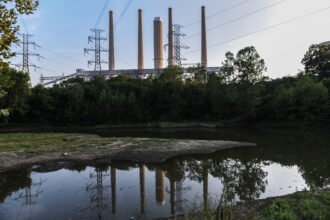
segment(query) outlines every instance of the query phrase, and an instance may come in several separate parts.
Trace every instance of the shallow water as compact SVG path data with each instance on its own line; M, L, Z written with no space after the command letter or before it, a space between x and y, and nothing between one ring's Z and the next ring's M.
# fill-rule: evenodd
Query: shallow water
M174 130L135 130L87 131L104 136L118 136L177 138L190 139L215 139L254 142L258 143L258 147L241 148L226 150L214 154L195 157L183 157L170 159L165 164L139 164L121 161L112 161L107 164L80 164L58 163L51 166L35 165L30 168L6 173L0 173L0 219L150 219L169 216L182 213L195 207L201 209L216 205L221 196L224 192L230 200L234 201L256 199L289 194L312 186L325 187L330 185L330 142L329 131L253 130L232 129L220 130L188 129Z

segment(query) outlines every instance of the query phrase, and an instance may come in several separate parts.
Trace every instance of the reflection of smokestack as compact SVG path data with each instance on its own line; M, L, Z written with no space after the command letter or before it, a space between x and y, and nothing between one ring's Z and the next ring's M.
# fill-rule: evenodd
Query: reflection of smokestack
M170 196L171 208L171 214L174 215L175 213L175 180L174 182L171 178L170 181L170 194L171 198Z
M138 28L138 69L144 69L144 59L143 42L143 34L142 17L142 11L143 10L139 9L138 14L138 21L139 19Z
M169 25L168 42L168 66L174 65L174 44L173 29L172 12L172 8L169 8Z
M201 41L201 65L205 67L207 67L207 45L206 32L206 28L205 11L205 6L203 6L202 9L202 19L201 34L202 32Z
M112 202L112 212L115 213L116 213L116 170L115 168L111 168L111 186Z
M163 22L161 18L160 17L156 17L154 20L154 67L155 69L159 69L163 68Z
M158 204L164 205L165 203L165 174L164 172L157 169L156 170L156 200Z
M202 162L203 171L202 176L203 174L203 191L204 207L205 212L208 208L208 163L205 161Z
M144 214L145 212L145 165L141 165L140 168L140 188L141 204L141 213Z
M109 70L113 70L115 69L114 56L114 37L113 20L113 11L110 11L110 15L109 28Z

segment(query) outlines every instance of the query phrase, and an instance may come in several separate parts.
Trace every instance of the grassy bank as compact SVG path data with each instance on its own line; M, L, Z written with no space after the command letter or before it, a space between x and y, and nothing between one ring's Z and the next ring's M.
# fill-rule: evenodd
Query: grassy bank
M15 133L11 134L0 134L0 152L17 152L20 154L24 154L37 155L46 153L57 152L72 152L81 149L91 147L100 147L108 145L116 144L117 146L126 145L151 144L163 143L167 140L161 140L156 138L152 139L119 138L101 138L95 135L76 134L46 133L45 134L39 133L34 134L28 133Z
M309 191L297 192L287 196L254 201L250 201L245 203L240 203L233 207L229 207L223 208L222 217L221 216L221 211L207 211L201 212L193 211L184 215L171 218L172 219L207 220L216 220L220 219L227 220L279 220L325 220L330 219L330 191L315 191Z

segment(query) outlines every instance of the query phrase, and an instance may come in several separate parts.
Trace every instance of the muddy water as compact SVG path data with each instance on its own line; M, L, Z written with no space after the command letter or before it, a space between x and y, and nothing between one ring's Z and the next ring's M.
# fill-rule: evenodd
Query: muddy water
M308 189L312 186L325 187L330 185L330 142L329 131L253 130L220 130L187 129L183 130L139 130L87 131L104 136L118 136L177 138L190 139L215 139L254 142L258 143L258 147L232 149L205 156L173 158L162 164L139 164L121 161L113 161L108 164L78 164L60 163L49 165L34 165L29 168L0 174L0 219L150 219L182 213L193 208L200 209L211 207L216 204L222 194L225 193L231 201L258 199L289 194L299 190Z

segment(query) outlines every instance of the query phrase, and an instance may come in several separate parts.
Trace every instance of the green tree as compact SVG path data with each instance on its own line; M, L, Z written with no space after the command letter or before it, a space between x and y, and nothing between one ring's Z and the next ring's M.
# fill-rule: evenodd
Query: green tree
M0 99L2 107L0 109L0 119L4 118L9 116L9 108L3 106L4 99L7 94L7 90L11 87L12 83L10 80L9 76L0 76Z
M222 62L222 66L220 70L220 75L223 81L226 83L236 82L241 83L249 83L254 84L259 82L266 78L262 75L267 71L267 68L264 61L256 50L254 46L250 46L239 50L235 57L232 52L227 52L225 56L227 58Z
M234 67L235 58L234 54L231 52L227 52L225 55L226 59L222 62L222 66L220 70L220 74L221 78L225 83L229 83L233 81L234 80L235 66Z
M250 47L246 47L241 50L238 52L234 61L235 70L237 71L237 81L243 83L250 83L254 84L264 79L263 73L268 69L266 68L264 60L260 58L260 56L256 50L255 47L251 46Z
M182 68L178 66L170 66L165 69L164 69L162 74L159 79L164 82L178 81L182 81L182 76L184 72Z
M193 82L198 84L202 83L203 84L207 82L208 80L208 75L207 71L205 67L201 65L196 66L198 67L193 67L188 69L188 72L192 74L193 74Z
M306 73L311 75L315 81L319 82L320 81L325 78L329 78L330 76L330 44L326 45L322 44L323 45L312 45L306 53L302 61L302 64L304 64Z
M1 36L0 45L0 70L8 68L9 64L7 60L16 54L11 51L11 47L12 43L18 42L18 39L16 35L19 30L19 26L17 24L18 14L24 14L28 15L33 13L39 4L39 0L0 0L0 32Z
M2 77L0 78L4 77L10 80L10 86L6 88L5 87L6 96L2 98L1 103L5 108L9 108L9 112L17 118L17 119L23 116L27 113L28 107L27 102L29 94L30 96L29 82L29 78L28 74L12 69L11 69L4 72Z
M300 77L297 82L296 86L287 88L282 87L278 95L274 101L274 109L276 109L276 114L279 119L300 120L312 121L317 120L322 120L326 118L328 113L327 112L328 90L322 83L315 83L310 77L305 75Z

